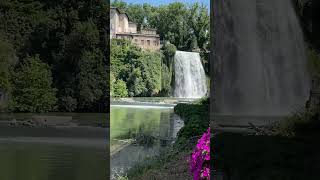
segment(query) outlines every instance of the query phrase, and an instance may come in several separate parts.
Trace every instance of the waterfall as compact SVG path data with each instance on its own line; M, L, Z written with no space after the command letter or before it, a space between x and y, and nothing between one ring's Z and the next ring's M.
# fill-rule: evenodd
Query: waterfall
M199 53L192 52L176 51L176 53L174 59L175 84L174 91L174 96L176 97L193 98L199 98L205 96L207 92L206 78L205 74L204 69L201 62Z
M303 34L294 10L291 0L243 0L239 1L233 0L214 1L214 13L215 43L214 71L214 90L215 108L217 113L226 114L281 115L287 115L298 108L303 107L307 99L309 88L309 75L307 71L307 62Z

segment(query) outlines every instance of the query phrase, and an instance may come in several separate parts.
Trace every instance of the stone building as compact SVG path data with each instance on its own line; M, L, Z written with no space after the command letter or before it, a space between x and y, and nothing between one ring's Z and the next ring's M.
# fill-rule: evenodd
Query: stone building
M156 29L147 28L143 28L139 31L138 31L136 23L131 22L129 16L125 13L121 12L118 8L115 8L111 7L110 12L110 38L127 39L134 43L138 46L144 49L153 50L158 51L160 48L160 38L158 34L156 33Z

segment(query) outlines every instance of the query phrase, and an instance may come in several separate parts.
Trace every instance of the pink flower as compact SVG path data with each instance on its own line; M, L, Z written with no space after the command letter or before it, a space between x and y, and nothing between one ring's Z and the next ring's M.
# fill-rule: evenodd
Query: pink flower
M198 141L198 142L191 156L190 165L191 173L193 174L194 180L210 180L210 169L208 165L210 160L210 128L208 128L208 129L202 136Z

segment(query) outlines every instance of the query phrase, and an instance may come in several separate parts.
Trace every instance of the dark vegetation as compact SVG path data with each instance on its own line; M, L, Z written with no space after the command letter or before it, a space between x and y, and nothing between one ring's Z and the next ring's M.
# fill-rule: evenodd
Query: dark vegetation
M108 89L108 52L109 4L102 0L93 1L77 0L58 0L54 1L48 0L1 0L0 6L0 91L6 102L0 102L0 111L27 112L70 111L93 112L102 112L107 111L109 102L108 99L109 94Z
M310 72L312 73L312 77L317 78L319 78L320 72L320 38L320 32L319 34L320 27L320 23L318 20L320 16L319 17L319 12L320 6L318 1L312 0L303 1L299 0L292 0L302 27L307 46L307 50L309 63Z
M206 131L209 126L210 121L209 120L209 98L204 98L200 100L200 101L193 104L180 104L176 105L174 109L175 113L179 115L184 121L184 125L180 130L178 133L178 137L177 144L182 144L178 146L183 147L186 142L187 144L189 140L193 138L196 140Z

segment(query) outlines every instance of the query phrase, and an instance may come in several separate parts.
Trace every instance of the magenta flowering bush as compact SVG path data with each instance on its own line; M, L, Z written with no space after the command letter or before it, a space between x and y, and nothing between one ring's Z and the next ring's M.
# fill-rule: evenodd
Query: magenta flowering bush
M193 152L192 153L190 161L190 166L191 172L193 175L193 179L196 180L210 180L210 126L207 130L198 141L198 142Z

